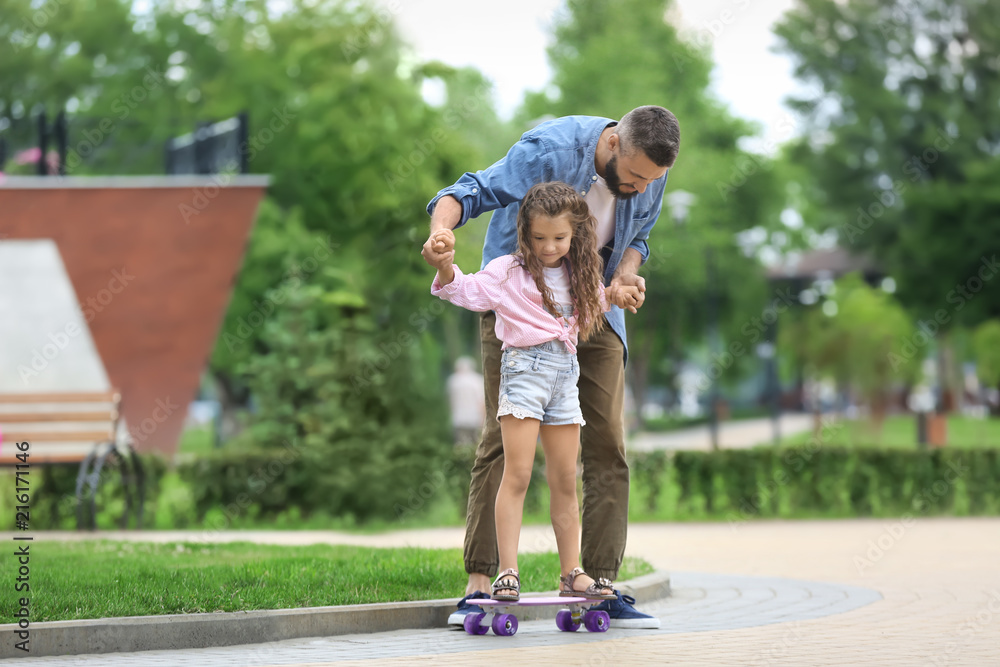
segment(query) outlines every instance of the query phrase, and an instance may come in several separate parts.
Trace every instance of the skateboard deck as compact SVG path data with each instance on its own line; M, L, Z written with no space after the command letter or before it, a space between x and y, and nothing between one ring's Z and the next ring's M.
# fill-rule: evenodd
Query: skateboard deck
M591 606L599 604L601 600L593 600L582 597L523 597L518 601L494 600L476 600L475 604L482 606L486 613L470 613L465 616L464 628L467 633L477 635L486 634L491 628L496 636L511 636L516 633L518 625L516 611L518 607L558 605L568 607L559 611L556 616L556 625L561 631L570 632L577 631L582 624L589 632L607 632L610 619L607 612L590 610Z

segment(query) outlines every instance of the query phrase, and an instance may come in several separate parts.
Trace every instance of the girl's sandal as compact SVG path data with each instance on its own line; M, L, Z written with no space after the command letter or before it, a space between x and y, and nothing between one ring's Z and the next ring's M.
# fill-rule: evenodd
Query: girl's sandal
M581 568L577 567L566 575L560 577L560 589L559 596L564 597L583 597L588 599L611 600L617 599L610 581L605 579L601 579L593 582L583 591L574 590L574 582L577 577L581 575L588 576ZM601 591L610 589L611 593L607 594Z
M509 567L508 569L500 573L492 585L492 599L496 600L511 601L519 601L519 596L520 584L518 571ZM498 591L514 591L514 594L506 593L500 594Z

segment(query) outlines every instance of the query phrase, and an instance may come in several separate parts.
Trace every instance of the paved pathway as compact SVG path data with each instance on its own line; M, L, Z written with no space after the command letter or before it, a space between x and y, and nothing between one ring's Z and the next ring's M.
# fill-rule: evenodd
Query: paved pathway
M612 630L608 635L589 633L582 629L575 634L558 632L552 619L520 623L514 641L489 634L475 638L460 630L416 630L295 640L235 647L176 651L154 651L74 658L76 664L109 667L182 663L229 667L278 664L291 665L338 663L368 659L372 660L453 657L485 649L563 646L571 650L587 643L598 654L605 652L611 657L613 644L606 641L611 634L620 638L642 638L654 635L726 630L823 617L852 610L882 598L870 589L779 578L680 573L672 576L673 597L644 607L662 619L660 630ZM35 664L57 664L55 657Z
M629 451L675 450L709 450L711 446L710 433L707 425L672 431L635 434L628 442ZM747 448L762 444L769 444L773 442L773 424L771 418L760 418L747 420L725 421L720 424L719 443L721 448ZM810 430L813 425L813 415L792 413L781 415L779 421L780 437L785 437Z
M260 645L195 650L27 659L28 665L338 665L455 665L504 663L568 665L643 664L720 665L1000 665L1000 519L942 519L917 517L906 521L866 520L692 524L641 524L630 526L629 553L648 559L655 567L672 572L674 595L662 603L641 607L662 619L660 631L612 630L605 634L559 633L549 621L525 622L513 638L467 636L458 630L420 630L288 641ZM454 546L461 544L461 529L439 529L432 531L403 531L382 536L353 536L350 543L399 544ZM546 530L529 526L524 535L525 548L548 548ZM256 534L256 539L300 542L299 533Z

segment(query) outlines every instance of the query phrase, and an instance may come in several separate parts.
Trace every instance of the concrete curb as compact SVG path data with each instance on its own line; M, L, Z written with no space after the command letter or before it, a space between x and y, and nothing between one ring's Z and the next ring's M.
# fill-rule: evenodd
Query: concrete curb
M300 638L389 631L404 629L445 628L448 617L455 608L455 599L259 611L111 618L88 620L40 622L30 624L30 653L15 649L13 640L0 643L0 658L39 656L54 656L200 648L269 642ZM670 578L666 572L656 572L616 585L621 592L644 602L670 596ZM521 620L555 617L557 607L525 607L517 616ZM0 637L16 637L17 624L2 624L0 628Z

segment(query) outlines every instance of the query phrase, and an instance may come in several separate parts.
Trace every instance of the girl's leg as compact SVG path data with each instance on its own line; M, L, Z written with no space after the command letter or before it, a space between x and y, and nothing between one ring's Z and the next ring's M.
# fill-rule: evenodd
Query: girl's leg
M545 458L546 476L550 491L550 515L556 539L562 573L564 574L579 566L579 508L577 492L577 461L579 453L579 442L580 426L576 424L568 425L542 425L540 429Z
M558 548L561 569L563 577L579 566L580 539L579 506L577 492L577 463L580 445L580 426L576 424L566 425L542 425L540 431L546 462L547 480L550 490L550 514ZM573 583L574 589L582 591L595 581L586 575L578 575Z
M517 556L519 536L521 528L524 498L530 481L539 429L539 421L531 418L519 419L511 415L503 415L500 419L504 456L504 468L495 503L495 517L499 558L499 568L501 572L509 568L517 569ZM505 594L514 592L502 588L498 593Z

